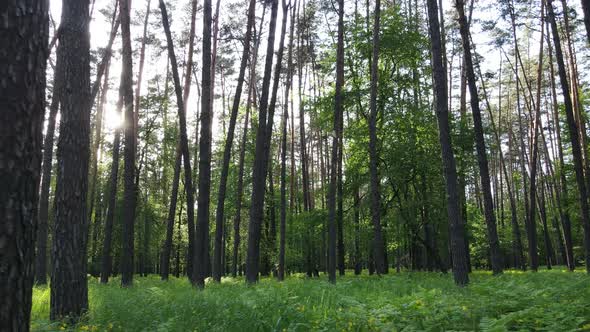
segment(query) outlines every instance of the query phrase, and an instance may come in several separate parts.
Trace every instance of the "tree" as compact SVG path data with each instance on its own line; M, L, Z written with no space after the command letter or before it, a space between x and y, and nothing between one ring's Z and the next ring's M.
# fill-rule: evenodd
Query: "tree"
M502 274L503 266L493 205L493 201L491 189L486 147L479 103L479 97L477 88L470 43L470 37L469 28L464 10L464 4L463 0L455 0L455 4L458 15L464 58L467 79L468 83L474 126L474 131L478 163L481 181L481 187L483 195L484 210L492 267L494 274Z
M223 158L217 202L216 219L216 225L214 249L214 256L212 268L213 279L219 282L221 279L222 261L221 251L222 243L225 200L230 161L235 129L240 103L243 86L251 41L252 31L255 21L255 0L250 0L247 17L248 15L241 61L233 103L231 111L229 127L223 153Z
M459 204L459 193L457 173L455 160L451 138L450 130L448 106L447 85L447 74L443 60L443 56L439 21L437 0L428 0L427 2L430 32L434 88L437 120L439 128L439 139L441 146L445 183L448 221L450 232L450 243L452 258L454 280L457 285L466 285L469 281L465 249L465 231Z
M119 169L121 128L120 127L115 130L113 142L111 168L108 183L107 208L107 212L104 229L104 234L102 254L101 269L100 282L104 284L107 283L111 273L112 267L112 254L111 256L112 246L113 228L116 203L118 176ZM117 114L121 115L123 100L123 80L121 79L120 83L118 100L117 105Z
M529 164L530 174L530 210L528 211L529 215L529 224L527 228L527 234L529 245L529 257L532 271L537 271L539 263L538 259L537 244L536 223L535 219L536 215L536 199L537 191L536 182L537 168L539 127L541 124L540 115L541 117L541 91L544 41L544 28L545 26L543 21L544 3L541 6L541 38L539 56L539 61L537 75L537 92L535 108L532 126L531 149L530 166ZM541 191L545 190L541 186ZM545 254L549 255L549 251Z
M49 210L49 195L51 183L51 177L54 141L55 129L57 114L59 110L59 92L61 83L57 76L61 71L61 66L58 62L54 76L52 99L50 106L46 133L44 138L43 149L42 174L41 178L38 216L37 227L37 250L35 260L35 282L41 285L46 284L47 274L47 248L48 232Z
M370 140L369 145L370 167L371 207L371 217L373 224L374 237L373 244L375 267L377 274L381 274L385 273L384 247L381 222L381 211L380 182L378 166L379 159L377 129L377 117L378 113L377 106L377 95L379 56L380 6L380 0L376 0L375 4L373 38L372 42L373 46L371 66L371 81L370 104L369 127L369 136Z
M78 319L88 308L88 297L86 267L86 249L88 229L87 215L88 174L90 150L89 144L91 99L90 82L90 46L88 26L90 21L88 0L80 1L63 1L61 23L57 55L63 65L61 73L64 86L69 87L59 92L61 109L60 132L57 153L57 171L55 201L55 215L52 251L52 260L50 318L56 320L68 317L72 320Z
M278 7L278 0L272 0L271 6L271 17L267 45L265 65L259 109L258 126L256 137L255 159L253 168L250 216L250 222L248 232L248 244L246 262L246 282L250 284L256 283L258 280L259 269L261 228L264 208L264 195L267 171L265 154L267 156L266 145L266 135L271 133L266 133L267 121L268 100L270 89L270 84L274 50L274 45Z
M328 267L329 281L335 284L336 280L336 196L339 141L342 134L340 130L340 122L343 115L343 94L342 90L344 81L344 0L338 0L338 21L336 71L336 80L334 102L333 135L332 141L330 171L330 180L328 196L328 208L329 212L328 217Z
M202 58L202 92L200 125L201 123L201 131L199 145L199 187L198 197L195 252L193 269L192 273L195 275L193 280L197 287L203 288L206 271L206 265L209 260L209 215L211 183L211 139L212 134L211 121L213 116L212 109L211 54L211 25L212 21L211 14L211 0L204 0L203 7L203 35Z
M584 21L586 29L588 41L590 44L590 3L587 3L589 2L585 0L581 0L582 4L584 16Z
M180 148L183 160L184 170L184 184L187 200L187 224L190 229L194 227L194 194L192 180L192 174L187 133L185 107L183 99L183 95L174 48L165 2L161 0L159 2L162 17L162 21L166 35L167 43L168 55L171 65L171 67L177 101L178 114L180 133ZM194 281L193 275L189 275L189 280ZM194 248L189 248L189 252ZM189 255L190 259L194 256ZM177 173L175 169L175 174Z
M135 177L136 151L135 119L134 110L132 67L133 64L132 55L130 29L130 0L119 0L121 21L122 51L122 59L121 86L123 94L124 122L124 140L125 144L124 149L124 187L122 237L122 253L120 262L121 278L121 285L124 287L132 286L133 281L134 261L134 230L136 203Z
M39 183L41 172L41 156L43 123L45 110L46 68L46 59L48 51L48 1L21 1L13 0L4 3L0 8L3 25L0 35L0 45L11 45L0 49L0 74L4 82L0 90L0 103L2 110L0 125L0 181L2 185L0 189L0 217L2 221L0 228L2 258L0 260L0 320L0 331L28 331L30 327L30 315L32 300L34 249L37 216Z
M553 7L552 0L546 0L547 14L547 18L551 26L554 47L556 60L558 67L558 72L563 95L566 117L572 149L575 175L578 188L580 205L582 220L582 225L584 229L584 242L586 269L587 273L590 273L590 221L587 190L584 179L582 151L578 134L578 127L575 120L573 112L573 106L569 90L569 85L563 55L562 47Z

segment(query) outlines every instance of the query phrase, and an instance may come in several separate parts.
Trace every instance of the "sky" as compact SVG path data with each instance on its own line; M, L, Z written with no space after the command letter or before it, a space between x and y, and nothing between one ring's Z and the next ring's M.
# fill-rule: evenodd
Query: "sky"
M90 27L91 43L92 50L105 46L108 41L110 30L110 19L101 14L100 10L114 4L115 0L96 0L94 12ZM485 56L482 65L483 71L497 72L500 65L501 54L499 50L495 50L489 45L492 39L490 35L481 31L481 25L476 22L472 26L471 31L476 49L481 54ZM166 75L167 59L165 51L158 58L153 47L147 47L146 64L141 94L146 94L148 88L147 79L157 74ZM116 110L117 88L111 88L105 113L105 123L107 133L113 131L122 121ZM175 8L168 13L172 18L172 33L180 34L185 27L181 17L187 18L191 14L185 10L189 7L190 0L175 0ZM479 20L485 20L498 21L498 13L484 8L487 1L479 0L474 10L473 17ZM148 0L132 0L132 21L142 22ZM188 105L189 122L192 121L197 110L197 101L196 88L192 88L187 105ZM227 10L228 4L243 0L226 0L222 2L220 14L221 20L227 20L235 15L246 15L246 13L232 13ZM110 67L111 87L117 86L121 67L119 61L114 61ZM58 26L61 13L61 0L50 0L51 11L53 18ZM533 33L528 40L530 52L529 56L534 58L538 50L539 33ZM162 20L158 9L154 10L158 5L158 0L150 0L152 11L150 17L151 23ZM447 23L452 19L449 15L454 12L453 0L443 0ZM138 40L142 34L142 23L131 26L132 40ZM196 26L197 40L202 33L202 24L201 13L198 12ZM219 112L215 110L214 135L220 133ZM175 45L176 53L179 63L184 54L184 45ZM226 94L230 96L234 94L234 82L230 80L226 82L227 88ZM134 56L134 76L137 76L137 56ZM163 31L152 31L152 33L157 34L163 38ZM200 55L195 54L195 62L200 64ZM257 16L261 16L261 6L257 5ZM220 101L213 107L217 110L221 108ZM450 59L454 61L454 66L457 66L459 59ZM281 10L279 10L278 22L281 22ZM217 93L219 93L220 84L217 80ZM259 50L265 50L264 41ZM259 60L259 70L261 68L263 60ZM532 11L541 10L537 8L528 8ZM522 28L517 34L522 35L524 30ZM241 54L241 50L236 50L235 55ZM200 81L200 70L196 71ZM277 36L275 50L278 46L278 38ZM335 22L332 27L333 29L337 28ZM235 64L239 64L238 58ZM115 44L114 48L120 47ZM279 24L277 30L281 29ZM118 37L116 43L120 42ZM202 0L198 2L202 5Z

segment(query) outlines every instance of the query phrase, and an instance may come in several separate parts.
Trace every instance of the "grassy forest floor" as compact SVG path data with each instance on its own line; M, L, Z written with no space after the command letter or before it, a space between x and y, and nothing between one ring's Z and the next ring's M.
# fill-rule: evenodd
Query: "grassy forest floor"
M471 273L471 284L464 289L454 286L451 274L406 272L382 277L370 276L348 276L339 278L336 285L329 284L325 278L311 279L294 276L282 283L265 278L255 287L247 287L241 279L224 279L221 285L209 283L203 292L193 290L185 278L161 282L157 276L134 278L134 288L121 289L117 278L108 285L101 285L94 279L89 282L90 313L76 327L69 327L62 323L48 322L49 287L35 287L33 296L32 331L53 331L57 330L88 331L363 331L422 331L475 330L498 331L513 330L576 331L590 331L590 278L582 271L570 273L556 269L537 273L509 271L495 278L486 272Z

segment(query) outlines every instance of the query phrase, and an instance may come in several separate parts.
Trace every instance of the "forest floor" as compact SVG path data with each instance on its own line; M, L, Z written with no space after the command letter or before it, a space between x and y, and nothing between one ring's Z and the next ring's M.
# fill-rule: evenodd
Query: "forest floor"
M450 274L407 272L380 277L363 275L340 277L335 285L330 285L325 277L314 279L292 276L282 283L263 278L255 287L247 287L241 279L225 278L221 284L208 283L204 291L195 291L185 278L161 282L158 276L136 277L132 288L122 290L116 277L107 285L100 285L95 278L89 282L90 312L77 326L69 327L62 323L48 322L49 287L36 287L33 294L32 331L244 331L425 331L471 330L502 331L509 330L590 331L590 278L582 271L571 273L558 269L533 272L508 271L496 278L485 272L471 273L471 284L465 288L455 287Z

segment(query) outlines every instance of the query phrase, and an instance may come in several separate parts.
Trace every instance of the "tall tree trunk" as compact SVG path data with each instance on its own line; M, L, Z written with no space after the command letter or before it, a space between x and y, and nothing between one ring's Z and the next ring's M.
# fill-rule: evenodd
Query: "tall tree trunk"
M120 0L120 6L122 45L122 71L121 76L122 82L124 114L125 119L124 124L124 159L125 163L124 170L124 187L122 233L122 247L120 264L121 274L121 285L124 287L132 286L133 281L134 263L134 233L136 201L136 195L134 178L135 172L136 157L135 120L133 101L132 56L130 29L130 0Z
M90 195L90 206L88 216L88 223L92 236L92 240L90 252L91 257L90 258L92 265L92 270L94 270L94 263L96 259L98 242L98 236L100 228L100 207L97 207L96 211L94 211L94 207L95 201L100 204L100 197L96 197L98 174L98 157L102 144L102 133L104 108L106 103L106 99L109 88L109 75L110 63L108 63L105 72L103 85L101 89L101 97L97 109L95 135L91 152ZM94 213L94 225L92 222L92 215Z
M88 227L87 218L88 168L90 150L89 141L91 100L90 91L89 17L89 0L75 1L63 1L60 40L57 52L63 66L61 75L63 84L68 87L60 92L61 117L57 156L57 173L55 201L55 215L52 256L50 319L57 320L68 317L72 320L78 319L88 308L88 296L86 266L86 247Z
M166 7L164 1L160 0L159 3L162 16L162 20L167 40L168 54L171 66L177 101L180 136L180 150L182 155L184 168L184 187L186 192L187 204L187 224L189 231L189 239L194 237L194 194L192 180L192 170L190 162L190 158L187 132L185 108L180 80L178 72L178 68L168 18ZM194 248L189 245L187 262L193 261L193 252ZM189 272L189 280L194 281L191 274Z
M266 58L262 89L261 99L259 107L258 128L256 138L255 159L252 178L252 189L250 215L250 222L248 232L248 245L246 263L246 283L257 283L259 268L261 231L264 207L264 196L266 177L266 159L267 151L265 151L266 143L266 136L268 101L274 50L274 45L278 7L278 0L272 0L271 16L267 46Z
M248 138L248 133L249 117L255 91L256 69L258 50L261 38L262 25L264 21L264 17L266 12L266 7L264 6L258 34L256 40L250 61L250 68L248 90L248 97L246 105L246 113L244 121L242 137L239 160L236 207L237 208L236 215L234 219L234 234L232 270L232 274L235 278L238 273L239 250L241 238L240 233L241 214L243 194L243 184L244 168L246 145Z
M588 41L590 44L590 3L586 0L581 0L582 4L583 11L584 15L584 22L585 24Z
M575 269L575 265L573 251L573 243L571 229L571 224L569 212L568 191L565 173L565 164L563 154L563 147L561 137L561 131L559 117L559 105L557 100L557 96L555 80L555 72L553 60L553 55L552 44L547 36L548 49L549 55L550 77L551 88L552 108L553 124L555 128L559 161L558 167L560 188L563 199L558 196L557 199L561 202L562 206L560 217L563 229L563 234L568 268L571 272ZM547 35L549 35L549 27L548 29ZM555 192L559 194L559 190Z
M503 266L493 206L489 172L486 147L484 137L478 94L475 77L469 37L469 29L464 11L464 5L463 0L455 0L459 23L465 62L465 66L468 82L473 117L476 147L481 180L484 204L484 211L487 229L493 274L498 274L502 273Z
M41 178L38 216L37 227L37 250L35 258L35 283L42 285L47 284L47 247L48 233L49 211L49 195L51 183L51 177L55 130L56 119L59 108L59 100L60 102L59 92L61 88L61 81L59 73L62 71L61 61L57 62L54 77L52 99L43 146L42 174Z
M173 182L168 215L167 220L166 235L161 257L161 262L160 275L162 280L168 280L170 269L170 257L172 248L173 232L179 188L179 182L181 166L181 158L176 158L174 167ZM179 148L177 145L177 155L183 155L178 150Z
M203 9L203 35L202 58L202 82L201 115L200 119L201 131L199 145L199 183L195 248L194 265L193 264L194 283L200 288L204 288L204 280L207 270L207 263L209 259L209 215L211 183L211 151L212 131L211 124L213 116L212 111L212 100L211 61L211 0L204 0Z
M46 84L46 61L48 53L48 1L7 1L0 6L0 17L2 17L2 29L0 33L0 60L0 76L3 82L0 97L1 112L0 119L0 181L2 185L0 189L0 232L2 257L0 262L0 331L28 331L30 327L30 317L34 271L35 241L37 218L39 181L41 177L41 166ZM65 24L64 34L69 38L72 34L68 30L69 25ZM67 111L71 111L69 102Z
M373 225L374 238L373 239L374 256L376 273L381 274L385 272L383 239L381 225L381 207L379 167L379 160L377 126L378 108L377 110L378 76L379 46L380 22L380 0L376 0L374 16L375 20L373 30L371 74L370 110L369 121L369 132L370 180L371 202L371 217Z
M223 158L217 202L216 219L216 227L214 249L214 257L212 266L213 278L216 282L221 280L221 256L222 234L221 230L224 219L225 198L226 194L227 182L229 171L229 164L231 160L231 152L233 144L236 122L239 109L244 80L246 68L248 61L252 30L255 20L255 0L250 0L247 17L248 16L242 56L232 108L230 116L229 130L227 136L224 148Z
M529 200L530 202L529 219L528 217L529 224L527 228L527 235L529 246L529 256L531 268L535 273L538 269L539 262L538 259L537 244L536 223L535 219L536 213L536 199L537 191L536 182L537 168L539 127L541 124L541 95L542 73L543 61L544 39L544 29L545 25L543 21L544 3L541 4L541 37L538 68L537 75L537 93L535 107L535 113L533 117L532 123L531 154L529 167L530 171L530 196ZM543 220L544 229L546 230L546 220Z
M360 244L360 202L361 204L359 185L356 184L354 194L354 275L360 275L362 271L361 253Z
M111 254L112 246L112 238L114 219L116 204L117 189L119 165L121 128L116 128L114 136L112 154L112 160L108 188L107 212L104 229L104 234L102 254L101 271L100 282L104 284L107 283L111 273L112 267L112 258ZM117 104L117 115L120 116L123 102L123 82L121 79L119 90L119 98Z
M334 103L334 126L333 124L334 135L332 141L330 173L330 180L328 198L328 265L329 282L336 283L336 241L337 243L336 217L337 173L339 142L341 136L340 127L340 120L343 114L343 96L344 74L344 0L338 0L338 21L337 44L336 67L336 79ZM378 33L378 21L379 13L377 10L376 15L376 29ZM377 4L381 1L377 0Z
M584 228L584 242L586 270L590 274L590 218L588 208L588 199L584 177L582 153L578 133L578 128L574 118L572 101L570 96L566 70L563 55L559 33L552 4L552 0L546 0L548 13L548 17L551 27L553 39L553 44L555 48L555 54L558 66L558 71L560 79L560 84L562 88L565 109L572 147L572 151L574 162L574 167L579 194L580 205L582 220L582 224Z
M294 38L295 16L295 4L291 4L291 19L288 54L287 65L287 77L285 85L285 90L281 131L281 158L280 191L280 206L279 251L278 280L283 282L285 275L286 227L287 210L286 193L286 176L287 140L287 129L289 118L289 103L290 91L293 74L293 54Z
M468 272L467 255L465 252L465 231L459 204L459 192L457 174L455 160L452 145L449 120L446 73L444 64L438 15L437 0L427 0L431 43L434 86L436 103L436 112L439 129L439 138L441 147L446 188L447 212L449 225L454 280L457 285L466 285L469 281Z

